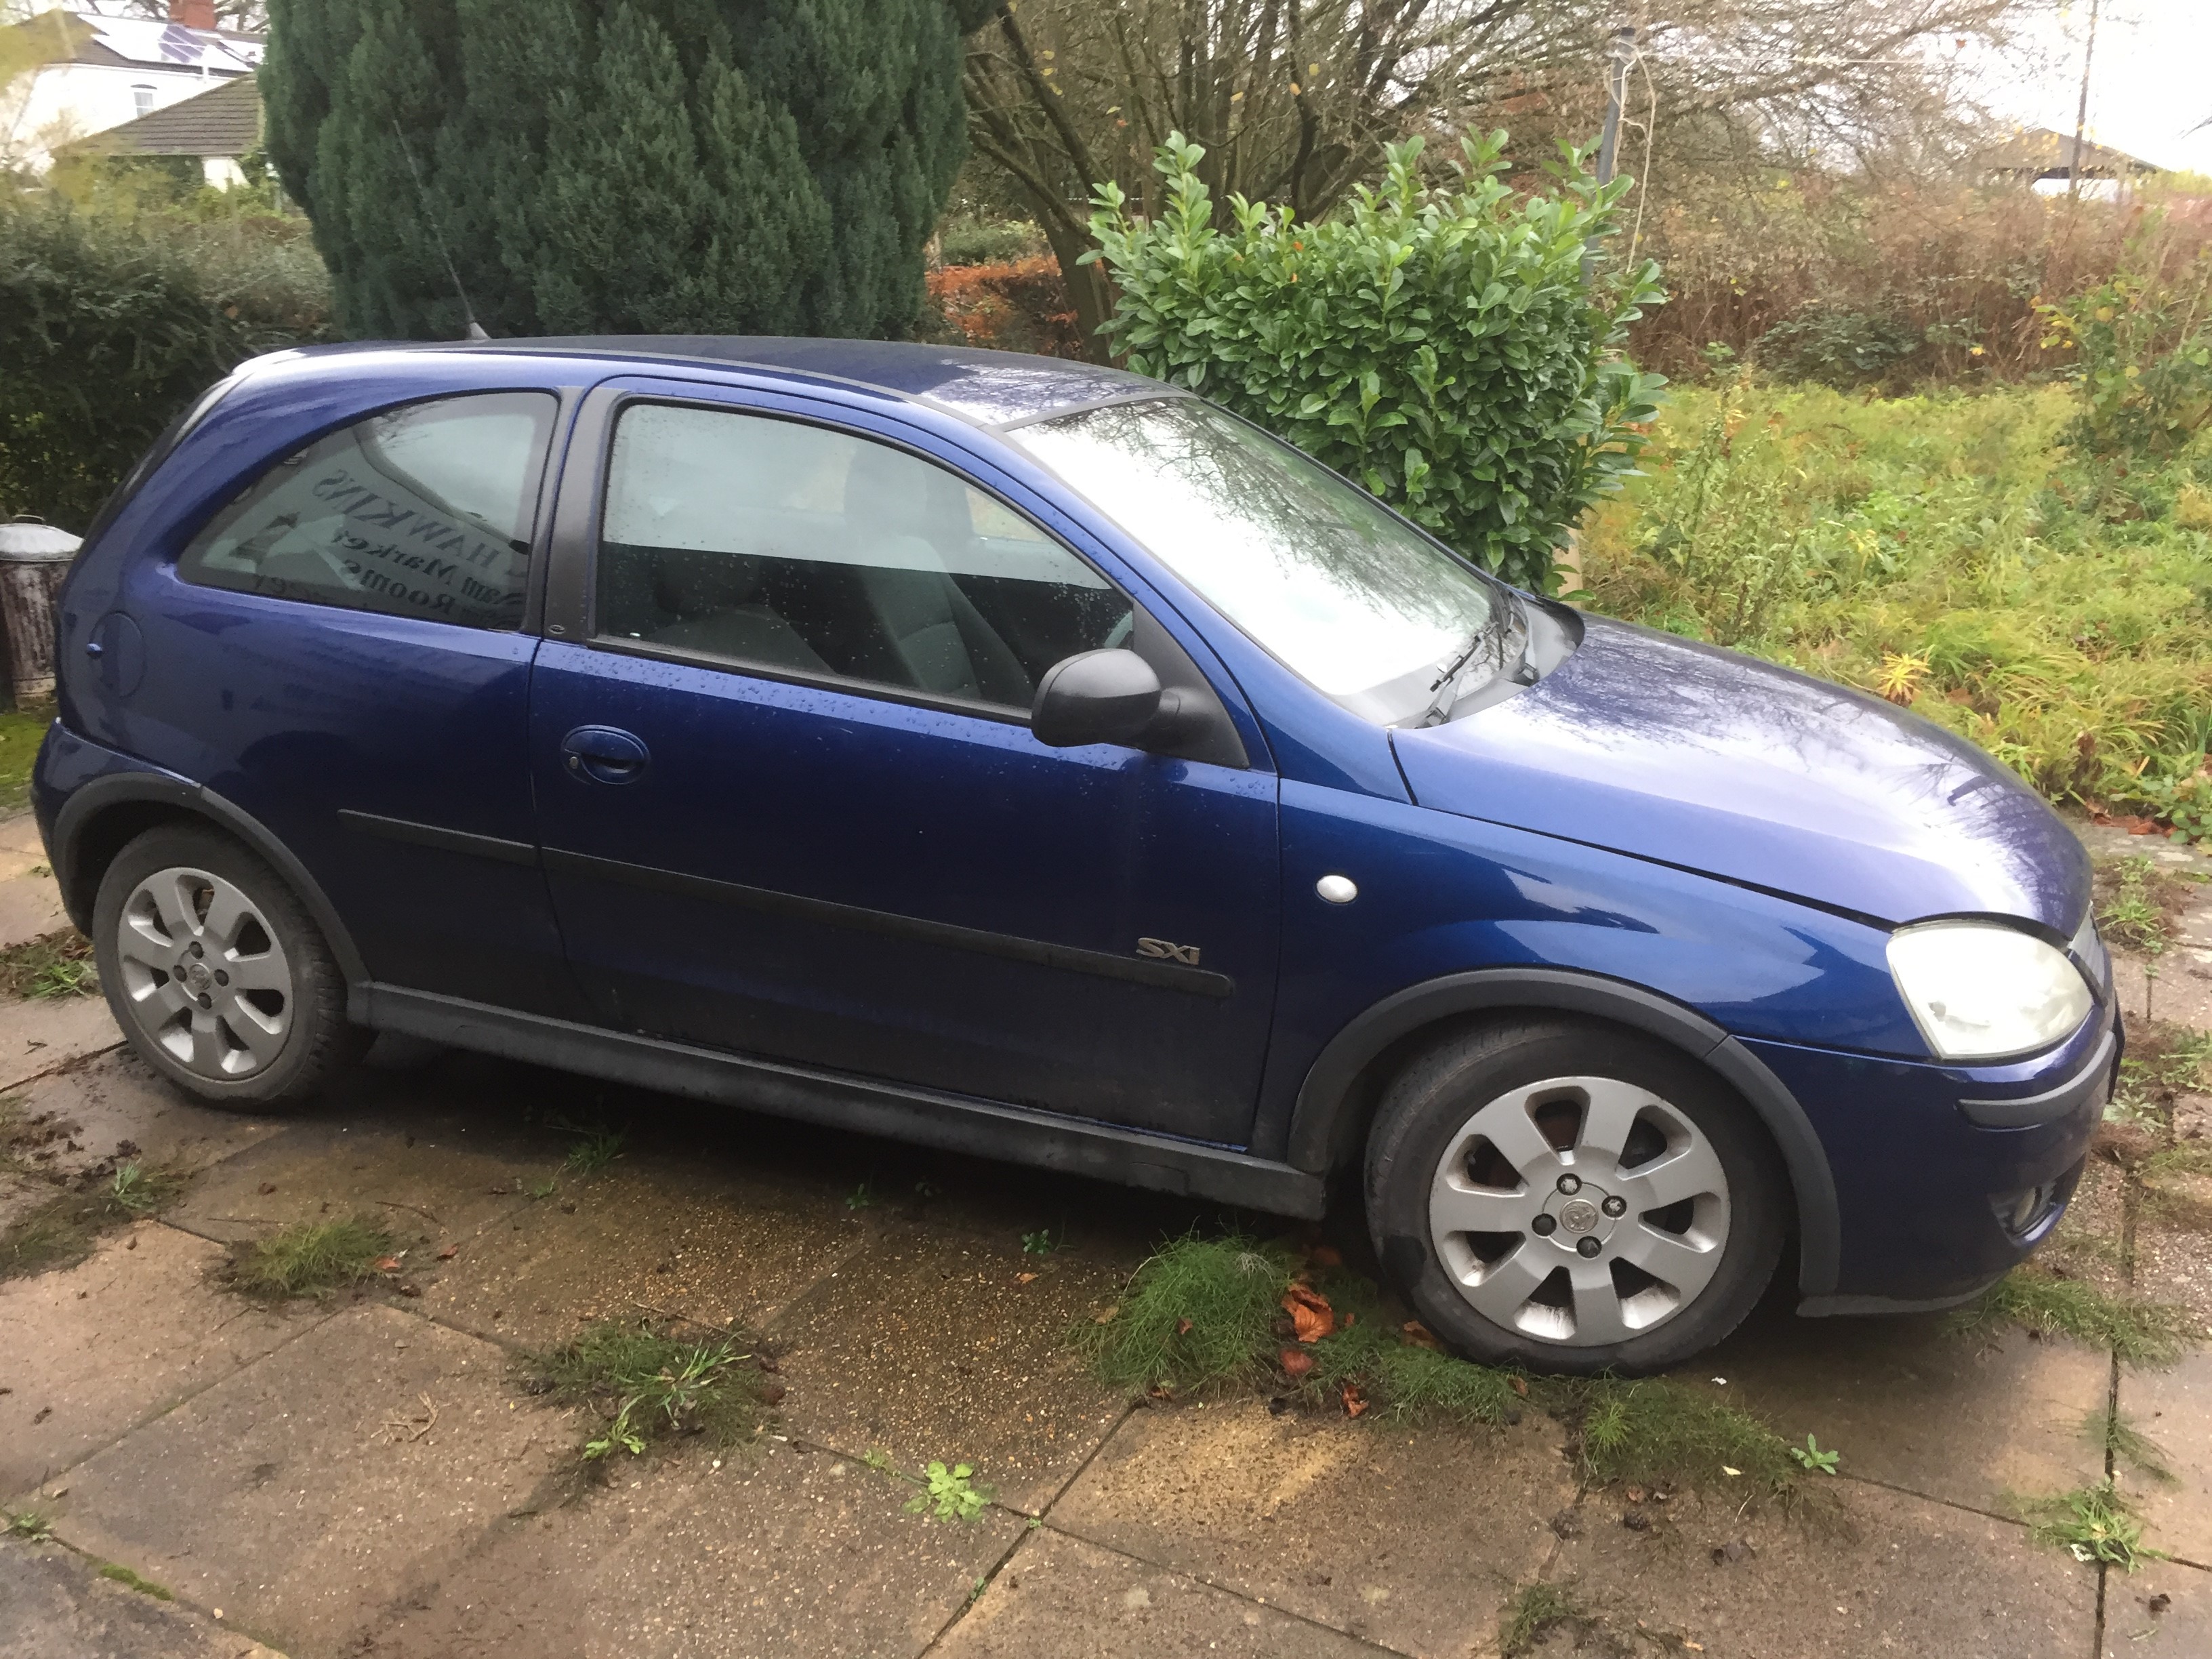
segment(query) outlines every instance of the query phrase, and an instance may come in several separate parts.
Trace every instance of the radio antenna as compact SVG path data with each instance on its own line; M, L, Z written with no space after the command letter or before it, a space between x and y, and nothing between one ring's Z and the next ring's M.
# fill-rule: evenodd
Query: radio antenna
M466 319L465 338L472 343L488 341L489 337L477 319L469 298L461 283L435 216L432 212L425 183L403 131L395 117L391 124L416 188L423 219L436 246Z

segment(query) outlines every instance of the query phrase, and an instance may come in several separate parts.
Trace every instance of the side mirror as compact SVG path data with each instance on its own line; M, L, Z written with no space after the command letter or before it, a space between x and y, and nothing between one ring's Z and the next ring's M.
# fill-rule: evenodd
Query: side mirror
M1038 685L1032 708L1031 729L1037 740L1049 747L1066 748L1103 743L1131 744L1152 725L1160 711L1164 690L1153 669L1133 651L1115 648L1095 650L1066 658L1048 670Z

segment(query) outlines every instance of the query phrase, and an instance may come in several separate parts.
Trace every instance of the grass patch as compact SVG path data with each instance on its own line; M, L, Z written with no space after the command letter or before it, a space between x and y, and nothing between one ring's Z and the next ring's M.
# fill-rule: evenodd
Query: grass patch
M2100 1409L2090 1412L2083 1422L2083 1435L2106 1453L2110 1459L2126 1464L2155 1481L2168 1485L2176 1483L2163 1448L2118 1413Z
M156 1599L166 1601L173 1601L173 1594L164 1586L144 1578L129 1567L113 1563L106 1563L98 1569L99 1576Z
M2168 948L2173 936L2172 910L2177 908L2156 865L2147 856L2135 855L2099 863L2095 873L2098 923L2106 940L2154 957Z
M0 1231L0 1279L71 1267L88 1256L102 1234L153 1213L173 1201L184 1188L185 1173L169 1167L125 1162L102 1180L87 1174L77 1191L63 1191Z
M2186 1310L2146 1300L2111 1296L2079 1279L2059 1279L2031 1267L2016 1268L1975 1304L1953 1316L1953 1328L1965 1334L1978 1334L2004 1324L2015 1324L2045 1335L2066 1335L2093 1347L2105 1348L2131 1364L2168 1365L2195 1343L2199 1335Z
M1537 1583L1525 1586L1510 1599L1500 1617L1499 1650L1504 1659L1519 1659L1531 1651L1536 1642L1553 1627L1583 1618L1580 1605L1569 1587Z
M1076 1328L1075 1339L1098 1377L1110 1387L1141 1391L1162 1389L1193 1392L1237 1383L1255 1384L1267 1376L1281 1302L1297 1271L1295 1256L1281 1249L1234 1234L1214 1240L1189 1236L1170 1242L1137 1268L1118 1304Z
M1591 1480L1654 1486L1741 1486L1763 1494L1791 1495L1802 1473L1787 1443L1748 1413L1699 1389L1663 1378L1638 1380L1547 1378L1473 1363L1440 1351L1419 1326L1393 1322L1372 1283L1339 1267L1306 1273L1290 1250L1237 1235L1211 1240L1192 1236L1170 1242L1139 1268L1120 1301L1073 1333L1102 1382L1133 1391L1204 1392L1266 1386L1319 1408L1334 1405L1352 1415L1495 1425L1516 1422L1528 1407L1552 1412L1573 1427L1583 1474ZM1284 1302L1294 1283L1308 1285L1327 1305L1333 1328L1311 1342L1299 1342Z
M623 1132L600 1127L582 1132L580 1138L571 1147L564 1160L563 1169L574 1176L585 1176L602 1171L623 1153L627 1136Z
M29 781L39 748L56 714L52 702L23 708L0 709L0 811L12 811L28 803Z
M2162 1176L2212 1176L2212 1143L2197 1141L2183 1143L2151 1154L2137 1166L2138 1173L2148 1181Z
M618 1451L635 1456L671 1438L703 1434L721 1446L749 1441L760 1431L781 1390L761 1369L757 1346L739 1333L726 1333L698 1341L682 1340L660 1324L610 1322L592 1326L566 1346L531 1358L533 1388L559 1404L587 1407L598 1421L580 1449L586 1462L595 1462Z
M0 951L0 994L20 999L44 1000L97 995L100 988L92 961L92 943L73 927L66 927Z
M373 1218L354 1217L333 1220L295 1223L239 1250L234 1257L233 1286L249 1294L278 1299L303 1296L321 1297L365 1281L375 1270L375 1263L394 1253L393 1236Z
M1800 1472L1789 1443L1749 1413L1695 1386L1660 1377L1553 1384L1580 1396L1578 1456L1585 1476L1598 1481L1620 1481L1640 1486L1735 1486L1781 1495L1795 1491Z
M2142 1544L2143 1524L2109 1479L2094 1486L2046 1498L2025 1500L2019 1506L2037 1541L2063 1548L2080 1562L2118 1567L2131 1574L2146 1560L2167 1559L2166 1553Z
M2212 433L2159 466L2136 469L2115 495L2061 447L2075 399L2058 386L1888 398L1746 383L1672 389L1635 478L1584 520L1582 568L1596 610L1740 648L1888 698L1978 743L2046 795L2184 829L2212 805L2205 749L2212 738L2212 532L2197 504L2212 482Z

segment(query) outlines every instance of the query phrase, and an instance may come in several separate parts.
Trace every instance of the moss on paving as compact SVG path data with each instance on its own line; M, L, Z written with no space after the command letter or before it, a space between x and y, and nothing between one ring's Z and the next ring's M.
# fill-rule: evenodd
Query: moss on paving
M1537 1641L1558 1625L1583 1619L1585 1615L1570 1587L1538 1582L1522 1588L1506 1605L1500 1620L1499 1650L1504 1659L1519 1659L1531 1651Z
M103 1234L161 1210L182 1191L184 1173L168 1167L125 1162L100 1176L88 1173L74 1190L63 1190L0 1231L0 1279L67 1267L86 1259Z

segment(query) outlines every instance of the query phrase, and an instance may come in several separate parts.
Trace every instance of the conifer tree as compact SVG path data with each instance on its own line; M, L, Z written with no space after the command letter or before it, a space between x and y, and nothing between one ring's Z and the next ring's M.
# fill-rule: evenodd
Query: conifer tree
M629 331L899 336L912 324L921 299L922 252L964 152L960 35L989 15L992 0L272 0L270 52L262 74L269 152L331 270L340 325L354 337L456 338L466 325L457 284L494 336Z

